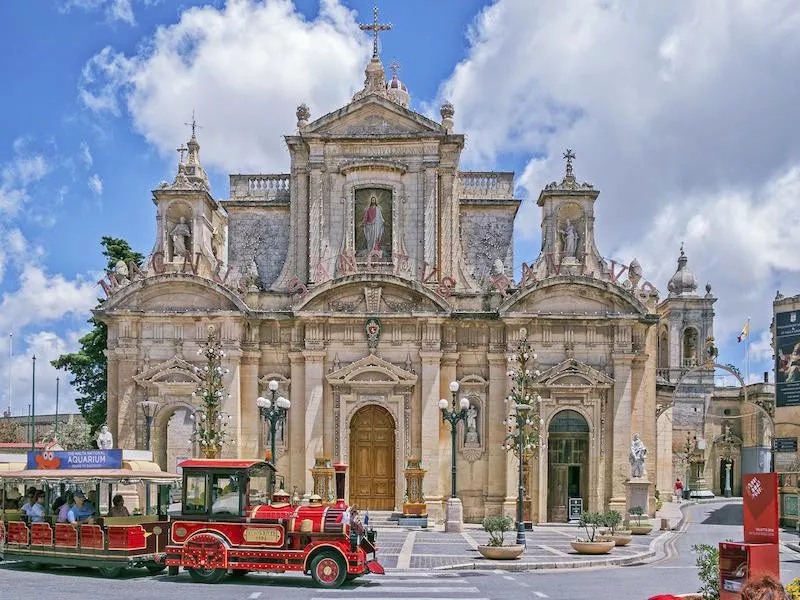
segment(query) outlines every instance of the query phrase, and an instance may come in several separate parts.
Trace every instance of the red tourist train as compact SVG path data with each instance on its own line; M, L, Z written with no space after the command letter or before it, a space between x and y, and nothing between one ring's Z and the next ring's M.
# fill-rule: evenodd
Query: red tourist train
M0 553L4 560L17 560L36 565L42 564L98 567L104 576L115 577L126 567L144 567L157 574L167 568L170 575L176 575L182 566L195 582L216 583L228 575L236 577L251 571L283 572L292 571L309 574L320 587L337 587L348 580L371 573L384 573L376 558L375 531L366 531L360 521L342 499L328 506L312 495L310 505L294 506L284 490L274 491L275 471L270 463L253 460L189 459L178 466L184 471L180 512L168 517L169 487L179 477L161 472L135 470L136 464L113 465L124 468L64 470L49 468L0 473L0 507ZM96 517L88 523L59 523L49 509L41 521L32 523L19 510L7 509L6 485L40 485L48 498L71 488L95 486L96 499L100 497L101 485L107 485L110 506L115 485L145 484L146 514L123 517ZM150 489L155 485L158 489L156 506L150 507ZM121 451L93 451L97 453Z

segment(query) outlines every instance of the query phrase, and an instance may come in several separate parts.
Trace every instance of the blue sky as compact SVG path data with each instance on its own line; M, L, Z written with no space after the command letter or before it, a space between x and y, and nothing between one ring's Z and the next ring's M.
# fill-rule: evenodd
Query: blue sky
M445 97L455 104L457 129L467 134L464 168L515 170L519 197L526 199L562 173L561 153L567 145L577 150L576 174L599 187L597 230L601 253L627 262L637 256L648 278L664 293L682 240L701 286L710 281L717 296L717 336L722 342L724 362L742 362L734 339L748 314L753 317L753 374L768 368L768 329L773 293L798 293L800 267L787 250L796 245L800 224L793 208L800 188L800 142L791 132L800 86L785 73L795 72L800 54L796 33L800 10L791 1L753 2L666 3L662 5L584 0L567 5L533 0L383 0L379 19L395 27L380 38L384 64L398 60L415 110L432 115ZM174 174L177 147L189 137L185 123L197 109L202 157L217 197L228 195L227 172L283 172L288 164L281 137L294 129L294 106L307 101L315 118L343 104L361 84L371 39L354 25L372 19L372 2L355 0L173 2L169 0L38 0L3 3L0 15L0 72L5 80L0 127L0 332L14 331L14 360L11 366L14 414L25 414L30 397L30 354L38 353L37 406L52 411L56 373L45 364L61 352L74 349L99 289L95 285L103 264L98 241L103 234L123 237L144 254L152 247L155 224L150 190ZM525 202L517 223L516 267L535 258L539 245L536 204ZM7 407L7 339L0 342L0 400ZM72 393L62 382L62 399L69 408Z

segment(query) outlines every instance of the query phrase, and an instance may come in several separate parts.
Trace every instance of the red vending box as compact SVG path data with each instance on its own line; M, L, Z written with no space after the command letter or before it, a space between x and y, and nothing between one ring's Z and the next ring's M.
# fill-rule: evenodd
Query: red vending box
M720 600L740 600L741 596L740 591L747 581L769 575L779 580L779 544L763 544L740 542L721 542L719 546Z

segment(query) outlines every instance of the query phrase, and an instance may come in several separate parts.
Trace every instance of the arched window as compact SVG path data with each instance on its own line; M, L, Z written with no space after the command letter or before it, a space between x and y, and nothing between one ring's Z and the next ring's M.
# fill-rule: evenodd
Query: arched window
M550 424L549 429L549 433L589 433L589 427L584 417L578 412L571 410L562 410L554 417Z
M658 341L658 368L665 369L670 368L669 359L669 347L668 334L666 329L663 329L660 334Z
M694 328L688 328L684 331L683 340L682 366L687 367L692 367L698 365L698 331Z

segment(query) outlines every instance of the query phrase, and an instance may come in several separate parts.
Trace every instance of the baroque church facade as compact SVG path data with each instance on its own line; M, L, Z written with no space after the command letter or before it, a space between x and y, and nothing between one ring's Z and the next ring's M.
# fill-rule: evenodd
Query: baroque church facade
M421 457L428 515L440 521L450 486L450 426L441 419L440 398L451 399L450 382L458 382L458 397L469 400L471 418L457 426L457 485L467 521L503 512L513 515L517 490L517 458L503 449L509 407L508 355L524 335L538 355L534 388L541 397L541 440L538 452L525 458L526 515L534 521L566 520L568 498L581 497L585 510L625 509L632 437L637 433L648 449L643 476L651 501L657 487L668 494L673 481L671 432L659 432L659 370L680 368L702 351L703 340L713 334L713 295L700 296L683 254L664 301L636 261L623 265L603 258L595 242L595 209L600 191L576 178L570 151L564 176L540 192L542 248L536 261L523 265L521 281L514 281L513 229L520 201L514 197L513 172L463 172L458 165L466 139L455 130L453 105L442 104L438 122L410 110L408 91L395 74L388 82L377 51L367 66L365 84L348 105L314 120L305 104L297 109L297 131L285 137L291 166L289 174L231 174L228 199L213 197L193 131L174 181L154 189L157 240L142 271L121 264L103 284L109 297L95 313L108 327L108 422L120 448L144 448L147 438L161 467L174 471L176 456L192 456L190 419L177 424L174 416L195 411L197 350L212 325L224 347L231 441L222 456L261 457L270 444L255 401L274 379L292 406L276 437L278 470L301 495L312 488L310 469L319 456L347 465L347 500L367 509L400 509L406 492L403 470L409 457ZM155 402L151 436L146 435L141 401Z

